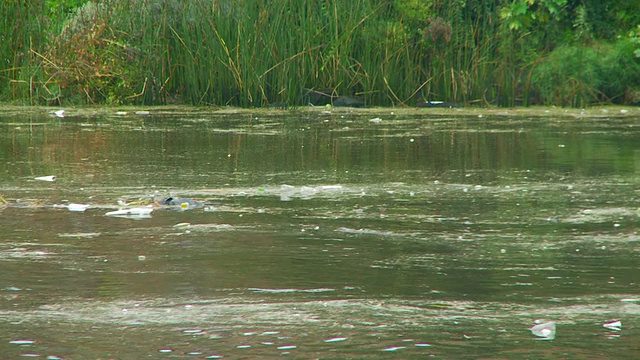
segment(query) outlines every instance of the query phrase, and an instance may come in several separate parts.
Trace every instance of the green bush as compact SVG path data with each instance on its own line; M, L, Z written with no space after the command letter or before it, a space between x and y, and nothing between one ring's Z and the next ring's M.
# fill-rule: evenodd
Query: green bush
M532 86L541 98L541 103L563 106L581 107L596 104L622 103L628 100L628 94L640 88L640 60L633 52L638 48L633 39L620 39L614 43L599 43L588 45L580 45L561 46L552 51L541 63L534 68L532 78Z

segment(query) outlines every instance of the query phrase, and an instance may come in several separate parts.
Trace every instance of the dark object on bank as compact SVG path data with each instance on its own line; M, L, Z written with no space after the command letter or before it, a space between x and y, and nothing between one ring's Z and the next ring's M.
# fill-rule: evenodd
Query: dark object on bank
M202 207L205 205L204 204L198 201L192 199L186 198L177 198L169 197L165 199L164 199L158 202L162 205L177 206L181 208L197 208Z
M351 107L360 108L365 106L365 104L363 100L358 98L347 96L341 96L336 98L333 102L333 106L336 107Z
M328 105L332 103L334 99L338 98L336 91L332 88L326 88L324 89L315 90L313 89L306 89L307 94L309 98L309 104L313 106L323 106Z
M280 101L278 102L270 103L268 106L268 108L273 109L283 110L287 110L288 108L288 104L285 102Z
M363 100L357 97L349 96L338 96L336 90L332 88L327 88L318 90L310 89L306 89L309 100L309 104L313 106L322 106L331 105L335 107L353 107L358 108L365 107L365 104Z
M416 104L417 107L422 107L443 108L457 108L461 107L460 105L453 103L449 102L437 101L421 101Z

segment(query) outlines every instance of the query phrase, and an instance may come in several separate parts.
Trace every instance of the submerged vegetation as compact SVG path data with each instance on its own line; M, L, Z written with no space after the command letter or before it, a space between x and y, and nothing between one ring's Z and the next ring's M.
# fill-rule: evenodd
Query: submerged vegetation
M640 102L640 0L625 1L565 0L466 1L414 0L270 0L179 0L44 0L28 1L10 0L0 3L0 60L0 100L31 104L170 104L261 106L276 103L299 105L308 103L308 89L330 89L337 94L359 97L368 105L399 106L442 100L453 103L506 106L540 104L570 106Z

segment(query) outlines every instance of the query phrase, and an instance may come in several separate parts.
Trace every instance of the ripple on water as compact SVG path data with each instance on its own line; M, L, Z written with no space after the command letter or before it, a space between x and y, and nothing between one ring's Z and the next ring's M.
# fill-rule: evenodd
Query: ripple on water
M337 289L328 288L306 289L295 289L291 288L287 289L279 289L257 288L248 288L247 290L252 292L261 293L271 293L275 294L290 293L316 293L333 292Z

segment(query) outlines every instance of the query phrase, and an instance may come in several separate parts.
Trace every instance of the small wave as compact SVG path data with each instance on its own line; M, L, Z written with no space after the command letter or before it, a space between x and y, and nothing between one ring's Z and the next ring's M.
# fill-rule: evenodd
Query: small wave
M279 289L257 288L248 288L249 291L263 293L313 293L332 292L337 290L330 288L303 289L283 288Z
M382 231L370 229L356 229L344 227L339 227L341 228L336 229L336 231L345 233L354 234L378 235L385 236L398 236L399 234L393 232L387 231Z

